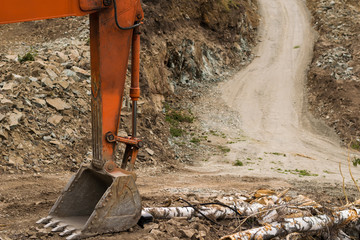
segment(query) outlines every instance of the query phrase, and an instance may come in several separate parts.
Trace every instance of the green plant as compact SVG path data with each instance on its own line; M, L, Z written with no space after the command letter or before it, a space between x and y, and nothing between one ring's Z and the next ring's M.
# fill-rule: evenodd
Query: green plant
M185 146L186 144L186 143L182 141L180 142L174 142L178 145L181 146Z
M196 137L193 138L189 141L195 144L199 144L201 140L198 138L194 138Z
M301 176L318 176L318 174L313 174L309 172L311 171L305 170L301 170L295 169L295 173L296 172Z
M274 154L272 155L282 156L286 157L286 154L277 152L265 152L265 154Z
M239 142L246 141L245 137L243 136L244 137L240 137L234 138Z
M214 130L210 130L210 134L215 135L213 136L217 136L217 134Z
M171 123L172 124L176 123L177 122L182 122L193 123L194 119L194 117L186 114L181 111L172 110L167 113L165 117L166 121Z
M301 48L299 47L301 46L297 45L293 47L295 48L293 49L296 49Z
M170 134L174 137L179 137L183 134L183 130L175 127L170 127Z
M237 160L232 164L235 166L243 166L244 165L242 161L238 160Z
M360 158L356 158L354 157L353 161L352 159L353 166L357 167L357 165L360 165Z
M215 131L214 130L210 130L210 134L214 135L212 136L217 136L222 138L226 138L226 135L224 133Z
M35 61L35 57L37 54L37 53L32 47L29 52L28 52L22 56L18 55L18 61L21 63L23 63L27 61Z
M351 148L355 149L356 150L360 150L360 142L358 141L353 142L351 144Z
M217 146L219 150L223 152L223 153L227 153L230 152L230 148L224 146L218 145L220 146Z

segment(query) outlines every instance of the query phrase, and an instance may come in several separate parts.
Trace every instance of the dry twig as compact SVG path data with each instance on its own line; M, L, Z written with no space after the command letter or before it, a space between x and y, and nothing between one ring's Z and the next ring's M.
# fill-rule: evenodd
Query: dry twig
M343 183L342 187L344 195L346 200L346 204L348 205L349 203L348 198L346 193L345 184L345 178L342 172L341 167L341 162L339 162L339 167L340 173L342 177L343 181L342 183Z
M347 157L348 162L348 166L350 175L352 179L352 180L357 188L357 189L360 193L360 189L356 181L353 176L351 169L350 158L350 142L348 145L348 159Z

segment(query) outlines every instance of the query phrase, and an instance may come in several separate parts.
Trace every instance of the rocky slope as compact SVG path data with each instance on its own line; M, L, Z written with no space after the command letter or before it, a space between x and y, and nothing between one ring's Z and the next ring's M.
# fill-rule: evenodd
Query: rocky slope
M308 75L309 105L311 109L316 116L321 118L330 126L335 129L337 133L342 139L344 144L349 145L355 149L360 150L360 123L359 119L360 105L360 16L360 6L359 1L351 0L344 1L336 0L328 0L316 1L308 0L307 2L313 16L313 21L315 28L319 33L319 37L316 43L314 51L314 57Z
M71 18L13 24L0 26L0 124L0 172L10 173L27 171L44 172L59 170L76 170L81 162L91 160L90 101L89 29L87 18ZM143 29L141 83L144 95L140 104L139 135L144 137L147 146L139 155L139 165L165 165L176 164L173 151L168 142L169 128L162 110L165 99L176 102L185 97L196 97L203 86L209 83L220 80L231 68L247 61L251 56L251 48L254 44L258 22L257 8L254 1L205 0L195 1L164 1L160 0L152 1L144 0L143 5L146 16L146 23ZM122 114L122 123L121 136L130 130L130 104L126 97Z

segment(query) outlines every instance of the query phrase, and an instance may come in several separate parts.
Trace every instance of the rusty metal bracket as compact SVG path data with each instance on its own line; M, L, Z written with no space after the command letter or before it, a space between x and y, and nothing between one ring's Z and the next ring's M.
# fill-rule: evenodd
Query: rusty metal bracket
M107 132L105 136L106 140L110 143L117 142L122 143L133 146L137 148L142 148L144 144L143 144L142 140L136 138L130 137L120 137L115 135L111 132Z

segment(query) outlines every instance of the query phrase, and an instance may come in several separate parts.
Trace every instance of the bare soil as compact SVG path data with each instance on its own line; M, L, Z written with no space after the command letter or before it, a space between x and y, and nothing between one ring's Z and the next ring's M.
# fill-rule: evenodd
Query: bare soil
M340 186L332 184L325 184L308 186L313 182L284 181L284 179L226 175L216 176L210 173L177 170L170 174L158 174L154 176L147 174L140 173L137 182L142 198L144 207L151 206L168 206L169 200L172 206L180 206L184 204L176 201L180 197L193 202L211 202L226 196L232 196L236 193L247 196L260 188L280 191L290 187L291 191L287 194L291 195L304 194L316 200L324 206L331 206L343 204L344 200L339 192ZM58 172L60 173L35 175L30 174L18 175L0 175L1 184L0 189L0 237L5 240L12 239L62 239L55 233L51 233L50 229L45 229L34 223L40 218L46 216L49 210L61 192L62 188L68 181L72 174L68 172ZM187 239L182 230L193 230L194 232L205 231L206 235L205 239L217 239L227 234L232 233L236 226L232 222L221 221L221 224L226 224L226 228L213 225L206 220L196 219L189 221L185 219L177 219L175 225L173 221L157 221L142 228L137 226L127 232L98 236L91 239ZM355 189L349 189L349 200L354 200L356 195ZM159 230L160 233L155 231L149 235L152 229Z

